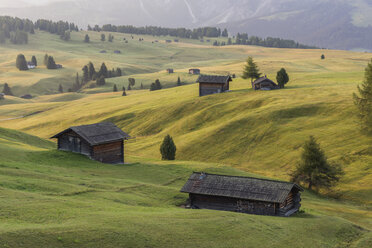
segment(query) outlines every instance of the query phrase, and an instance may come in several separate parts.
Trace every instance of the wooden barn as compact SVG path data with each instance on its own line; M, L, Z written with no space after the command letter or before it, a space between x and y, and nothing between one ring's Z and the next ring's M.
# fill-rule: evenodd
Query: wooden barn
M197 83L199 83L199 96L203 96L213 94L225 92L229 90L229 84L232 80L233 79L229 76L218 76L200 75L198 79L197 78Z
M196 75L200 75L200 71L201 73L200 69L189 69L189 74Z
M251 214L277 216L283 216L287 217L299 211L301 198L299 193L304 190L296 184L287 182L278 181L248 177L230 176L201 173L194 172L180 191L184 193L189 193L189 197L190 207L196 209L207 209L229 211L239 212Z
M256 90L268 90L279 89L279 87L276 83L271 80L267 78L267 75L256 80L252 83L252 88Z
M170 68L169 68L165 71L168 71L166 72L170 74L174 73L174 69Z
M58 150L69 151L85 155L92 159L105 163L117 164L118 163L124 163L124 141L131 137L112 123L97 123L97 124L78 126L71 127L59 133L51 138L58 138Z

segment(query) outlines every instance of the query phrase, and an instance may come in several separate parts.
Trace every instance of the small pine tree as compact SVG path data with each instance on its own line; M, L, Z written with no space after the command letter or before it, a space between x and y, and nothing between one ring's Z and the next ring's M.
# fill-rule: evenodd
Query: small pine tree
M320 188L329 188L337 182L338 182L343 172L339 165L333 165L329 164L325 155L313 136L310 136L309 140L305 142L304 149L301 156L301 160L292 174L292 181L299 183L306 183L311 191L312 187Z
M123 89L122 96L126 96L126 93L124 85L123 87L122 91Z
M109 35L108 40L109 42L113 42L114 38L114 36L110 34Z
M163 141L163 142L160 147L160 151L163 160L175 160L176 152L176 146L171 136L170 135L166 135Z
M19 54L16 59L16 66L20 71L24 71L29 69L28 68L27 62L24 55L23 54Z
M157 90L163 89L162 88L162 86L159 80L160 79L156 79L155 83L156 89Z
M61 93L63 93L63 88L61 84L59 84L58 92Z
M90 38L88 34L86 34L84 40L85 43L89 43L90 42Z
M35 56L32 56L31 62L36 66L37 66L37 60Z
M113 88L113 92L117 92L118 90L116 84L114 84Z
M101 41L103 41L104 43L105 39L105 34L101 34Z
M323 53L321 56L322 61L323 60L325 59L325 55Z
M89 82L90 79L89 74L89 69L87 65L86 65L82 68L83 74L83 76L82 79L84 85L86 83Z
M365 77L364 81L362 85L357 87L358 91L359 94L354 93L353 95L354 101L355 104L358 109L358 115L361 121L361 125L362 129L361 130L368 135L372 135L372 59L371 61L368 65L365 70Z
M95 68L92 62L89 62L88 65L88 78L89 80L93 80L95 76L96 73Z
M47 65L47 69L56 69L57 67L53 57L51 56L48 57Z
M287 84L289 80L289 77L285 69L283 68L281 68L277 73L276 79L277 79L278 84L280 88L284 88L285 84Z
M5 83L3 88L3 92L1 93L5 93L3 94L13 96L13 94L11 90L11 89L7 83Z
M177 82L177 86L181 86L182 85L181 82L180 77L178 77Z
M258 67L253 60L253 58L252 57L248 57L247 62L247 64L245 65L242 78L245 79L251 79L251 83L253 83L253 79L257 79L260 78L261 74L259 71Z
M108 70L105 64L106 63L102 63L99 73L98 73L99 75L104 77L105 78L109 77L108 76Z

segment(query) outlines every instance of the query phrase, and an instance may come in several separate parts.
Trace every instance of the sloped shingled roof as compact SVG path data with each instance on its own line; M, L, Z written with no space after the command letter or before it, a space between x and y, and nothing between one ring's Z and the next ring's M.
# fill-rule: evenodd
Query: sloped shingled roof
M294 186L299 190L304 191L301 187L296 184L287 182L278 181L248 177L229 176L201 173L194 172L181 190L181 192L205 195L229 197L234 198L259 201L279 203L283 203Z
M198 79L197 80L198 83L217 83L224 84L232 80L230 76L226 76L204 75L200 75Z
M59 133L51 138L57 138L61 135L67 132L72 131L74 132L86 141L91 145L97 145L111 142L130 138L130 136L112 123L107 122L105 123L99 123L90 125L74 126L67 129Z
M257 84L261 83L265 81L267 81L275 85L277 84L265 76L263 77L262 77L258 79L253 82L254 85Z

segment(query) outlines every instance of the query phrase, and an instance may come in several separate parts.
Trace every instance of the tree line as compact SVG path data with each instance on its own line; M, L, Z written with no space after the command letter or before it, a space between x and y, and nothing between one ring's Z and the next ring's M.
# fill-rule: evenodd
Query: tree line
M166 36L172 36L176 37L183 38L199 39L205 37L228 37L228 33L227 29L221 30L220 28L212 27L205 27L193 29L179 28L166 28L155 26L137 27L130 25L122 25L118 26L110 24L106 24L101 27L96 24L93 28L88 24L88 31L94 31L98 32L102 31L109 32L114 32L141 35Z
M36 29L59 35L62 39L66 41L70 40L70 31L79 31L78 26L73 23L70 23L62 21L55 22L53 21L41 19L37 20L35 23L28 19L21 19L16 17L4 16L0 16L0 43L6 43L7 40L14 44L28 44L28 34L34 34Z

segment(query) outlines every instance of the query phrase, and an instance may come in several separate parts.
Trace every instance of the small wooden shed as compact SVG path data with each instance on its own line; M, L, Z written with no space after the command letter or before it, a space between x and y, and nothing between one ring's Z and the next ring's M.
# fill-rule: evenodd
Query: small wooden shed
M252 84L252 88L256 90L266 90L279 89L279 86L274 82L265 76L255 80Z
M131 137L112 123L106 122L108 123L100 123L89 125L77 126L71 127L59 133L51 138L58 138L58 150L69 151L85 155L92 159L105 163L115 164L120 163L124 163L124 141Z
M199 96L203 96L212 94L221 93L229 90L229 84L232 80L233 79L229 76L216 76L204 75L200 75L198 79L197 78L197 83L199 83Z
M190 207L196 209L207 209L229 211L239 212L251 214L277 216L289 216L299 211L301 198L299 193L304 190L295 183L293 183L255 178L251 177L229 176L194 172L180 191L184 193L189 193L189 197Z
M201 73L200 69L189 69L189 74L196 75L200 75L200 71Z
M169 68L165 71L168 71L166 72L170 74L174 73L174 69L170 68Z

